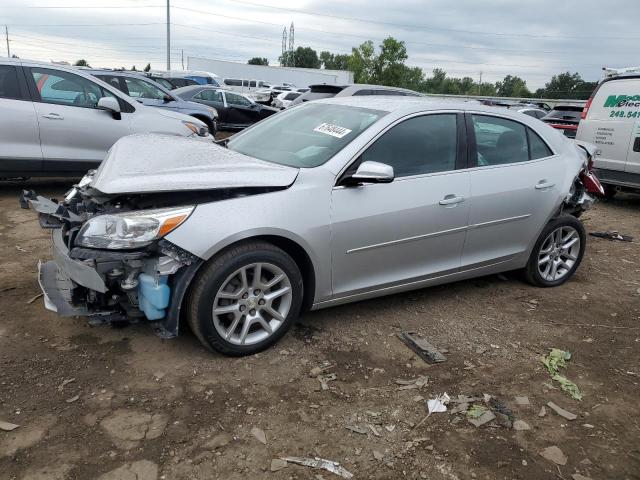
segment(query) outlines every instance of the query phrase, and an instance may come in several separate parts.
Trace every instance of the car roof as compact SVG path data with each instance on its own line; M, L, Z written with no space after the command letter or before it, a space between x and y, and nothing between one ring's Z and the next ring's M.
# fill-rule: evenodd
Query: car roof
M489 113L498 114L502 116L513 116L518 118L519 113L505 109L501 109L472 102L465 102L457 100L448 100L434 99L427 97L401 96L389 95L391 96L378 95L374 96L356 96L334 97L324 99L316 100L312 103L324 103L364 108L390 112L402 111L407 114L415 113L425 111L448 110L470 110Z

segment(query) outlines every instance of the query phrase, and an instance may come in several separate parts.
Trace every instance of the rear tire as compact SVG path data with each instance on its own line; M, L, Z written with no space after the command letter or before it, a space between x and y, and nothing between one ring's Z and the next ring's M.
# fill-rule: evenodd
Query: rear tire
M586 234L583 224L575 216L564 215L550 221L543 230L535 244L524 272L526 280L533 285L540 287L552 287L561 285L571 278L580 264L584 254L586 242Z
M256 241L239 245L222 252L207 263L194 279L187 306L187 319L192 330L205 347L228 356L241 356L253 354L268 348L282 338L298 317L303 299L303 282L298 266L287 253L267 242Z

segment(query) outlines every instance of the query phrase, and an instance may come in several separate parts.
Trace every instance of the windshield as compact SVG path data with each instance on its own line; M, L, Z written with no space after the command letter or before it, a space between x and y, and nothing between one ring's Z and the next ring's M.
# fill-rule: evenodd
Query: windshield
M307 104L278 114L260 123L229 141L228 148L234 151L260 159L280 164L301 168L309 168L322 165L379 119L387 113L382 111L331 104Z
M581 115L581 110L565 109L555 109L550 112L544 117L545 119L577 121L580 121Z

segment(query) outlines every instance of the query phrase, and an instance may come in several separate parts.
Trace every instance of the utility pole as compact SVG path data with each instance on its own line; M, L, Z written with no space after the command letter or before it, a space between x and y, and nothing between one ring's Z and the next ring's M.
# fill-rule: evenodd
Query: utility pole
M11 58L9 42L8 27L9 26L5 25L6 47L7 45L7 57Z
M184 70L184 51L182 48L181 53L181 60L182 70Z
M482 71L480 71L479 76L478 91L478 95L481 95L482 79Z
M167 42L166 49L166 68L169 72L171 68L170 57L170 0L167 0L166 5L166 44Z

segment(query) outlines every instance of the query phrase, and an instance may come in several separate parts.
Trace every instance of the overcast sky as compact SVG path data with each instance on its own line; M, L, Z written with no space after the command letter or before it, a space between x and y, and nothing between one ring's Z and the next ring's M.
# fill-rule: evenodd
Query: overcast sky
M280 54L283 28L295 23L295 46L307 46L336 53L350 53L352 47L370 38L378 45L387 35L405 41L409 57L407 65L422 67L427 75L436 67L444 68L450 76L471 76L477 81L481 71L483 80L494 82L509 74L522 76L531 90L542 86L554 73L578 71L587 81L600 79L602 66L634 66L640 64L637 48L639 39L640 0L592 0L341 0L171 0L171 48L172 68L181 68L181 50L185 56L196 56L242 62L253 56L267 57L271 65L276 65ZM85 57L93 67L143 67L149 61L154 69L164 69L166 62L166 0L0 0L0 25L8 25L11 52L23 58L73 61ZM2 35L1 54L7 55Z

